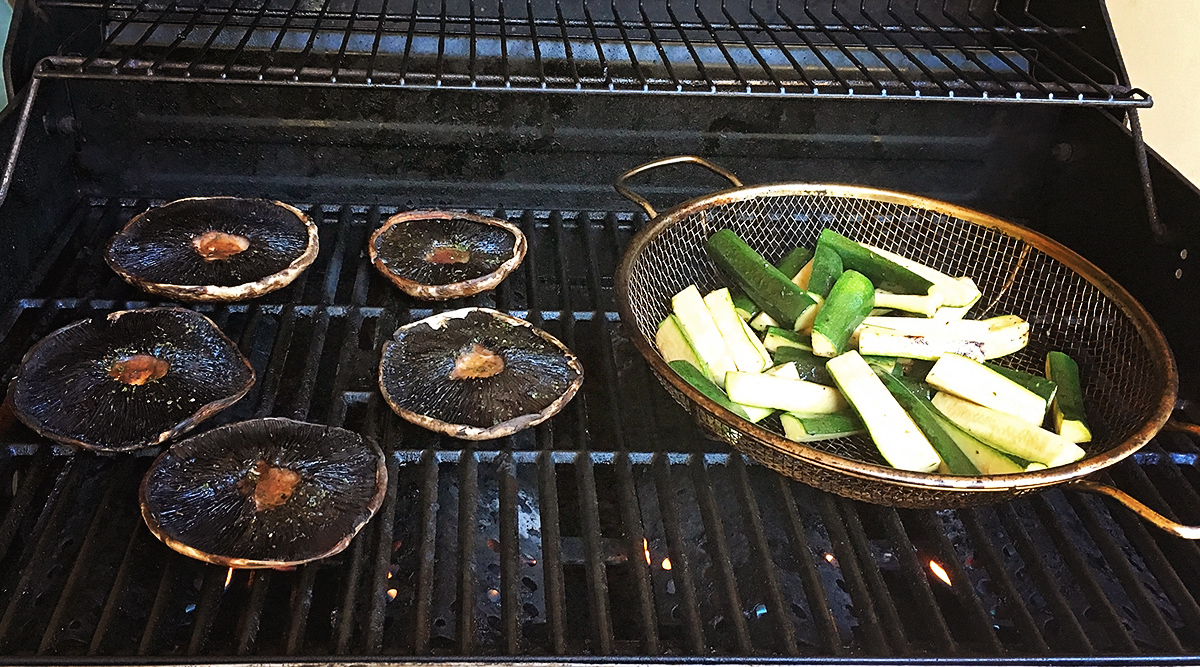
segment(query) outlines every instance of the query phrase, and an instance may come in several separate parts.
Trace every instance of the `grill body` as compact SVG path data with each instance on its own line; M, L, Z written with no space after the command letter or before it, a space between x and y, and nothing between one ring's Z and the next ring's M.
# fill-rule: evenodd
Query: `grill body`
M156 542L139 520L135 489L154 452L107 458L52 446L13 424L0 437L0 663L81 663L243 661L496 661L534 657L605 661L1027 659L1074 656L1167 662L1200 656L1200 551L1101 499L1057 490L970 510L895 510L838 498L780 477L706 438L656 382L614 312L613 273L626 245L647 220L610 189L614 176L653 157L694 152L710 157L751 182L840 182L911 192L980 210L1043 232L1097 264L1144 304L1168 338L1179 364L1183 415L1198 418L1200 281L1184 251L1196 248L1200 194L1151 152L1148 165L1164 232L1156 239L1148 219L1137 154L1123 114L1148 100L1126 82L1099 3L1020 3L909 3L889 15L887 3L744 4L291 2L189 4L43 3L21 6L8 58L16 82L30 81L0 121L0 134L11 148L0 207L0 364L9 379L24 351L43 335L76 319L156 302L106 269L100 250L115 231L149 205L193 195L262 196L296 204L319 225L321 254L293 285L246 304L196 306L238 343L261 379L248 396L212 423L275 415L343 426L377 440L388 456L390 485L379 514L341 555L288 572L236 572L186 559ZM589 375L577 398L556 418L507 439L470 444L422 431L391 414L374 385L380 347L397 327L442 308L489 306L530 320L576 351ZM441 305L411 300L370 266L366 239L392 213L441 206L507 219L530 239L526 261L494 291ZM1109 470L1113 483L1177 519L1200 524L1196 441L1172 432ZM663 207L721 187L716 178L668 169L638 186Z

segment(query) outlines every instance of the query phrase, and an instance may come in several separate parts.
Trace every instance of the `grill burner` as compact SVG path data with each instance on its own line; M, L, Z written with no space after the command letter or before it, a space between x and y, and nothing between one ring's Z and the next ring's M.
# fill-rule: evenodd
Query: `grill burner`
M378 439L388 453L391 485L380 513L343 554L290 572L234 572L181 557L154 540L139 518L135 492L151 456L103 457L42 444L20 426L8 430L0 461L0 663L129 659L188 660L187 656L391 656L568 655L683 656L1014 656L1200 653L1200 545L1168 537L1100 498L1051 490L1013 503L959 511L906 511L859 504L791 483L705 439L658 386L619 330L611 300L612 270L640 215L564 211L486 212L517 224L531 241L527 260L493 293L437 305L438 310L477 304L528 318L569 345L589 370L589 381L563 413L538 427L472 448L406 424L387 409L373 384L379 348L397 326L430 314L427 304L409 300L374 274L364 250L367 237L395 209L314 204L305 209L321 229L321 255L293 285L249 304L198 306L241 346L261 379L248 397L212 421L219 423L272 414L343 426ZM83 316L145 305L144 296L108 270L94 249L149 202L84 199L64 221L55 244L0 324L0 358L9 372L37 338ZM1200 447L1187 436L1169 432L1111 472L1118 485L1184 521L1200 522Z

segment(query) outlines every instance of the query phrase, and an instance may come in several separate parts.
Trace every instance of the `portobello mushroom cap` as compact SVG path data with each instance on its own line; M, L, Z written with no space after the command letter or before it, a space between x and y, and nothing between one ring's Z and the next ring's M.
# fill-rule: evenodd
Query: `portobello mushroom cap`
M547 420L573 398L583 381L583 370L577 358L558 340L524 320L486 308L467 308L434 315L399 328L384 346L378 379L383 397L398 415L420 426L458 438L480 440L503 437Z
M394 215L371 237L368 248L371 261L378 270L402 290L413 297L430 300L443 300L472 295L495 287L522 262L527 248L525 236L516 226L502 220L463 213L436 211L416 211Z
M281 418L264 418L229 424L189 438L166 449L151 466L139 487L143 519L152 533L169 547L192 558L234 568L285 568L331 556L343 550L381 506L387 486L387 464L380 448L353 431Z
M158 444L188 430L243 397L255 382L255 372L236 346L204 315L182 308L153 308L116 312L73 323L46 336L27 352L10 387L9 396L16 416L37 433L53 440L99 451L126 451Z
M319 250L317 226L302 212L282 202L228 197L198 197L178 200L146 211L134 217L109 243L105 257L111 268L128 282L149 293L187 301L212 302L236 301L254 298L286 286L314 261Z

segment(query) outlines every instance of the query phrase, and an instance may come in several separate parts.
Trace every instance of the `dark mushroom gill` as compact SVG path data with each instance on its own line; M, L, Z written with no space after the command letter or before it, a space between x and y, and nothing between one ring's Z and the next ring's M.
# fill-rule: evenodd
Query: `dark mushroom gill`
M380 449L349 430L276 418L266 418L228 425L182 441L163 453L146 474L142 490L143 512L158 526L155 534L214 558L214 563L227 558L274 564L297 563L329 555L362 528L378 508L386 482L385 460Z
M402 278L425 285L442 285L467 281L492 273L513 257L516 239L512 232L502 227L464 218L427 218L401 221L383 230L375 240L375 250L380 260L390 272Z
M133 276L150 283L231 287L254 282L287 269L291 263L304 254L309 244L309 233L306 223L291 210L268 200L227 198L183 199L148 211L133 221L112 240L108 250L108 262Z
M163 434L215 411L211 404L230 404L246 392L254 381L253 371L235 346L206 317L192 311L174 307L121 312L76 322L47 336L28 353L12 386L13 407L32 428L50 437L99 449L124 450L158 443Z
M580 375L563 350L534 331L532 327L513 324L481 310L471 310L463 317L447 317L441 327L435 328L426 323L400 329L385 347L381 367L381 381L388 396L401 408L448 423L487 428L516 417L539 413L564 395ZM470 353L477 345L503 358L502 370L486 377L453 378L457 362L464 353Z

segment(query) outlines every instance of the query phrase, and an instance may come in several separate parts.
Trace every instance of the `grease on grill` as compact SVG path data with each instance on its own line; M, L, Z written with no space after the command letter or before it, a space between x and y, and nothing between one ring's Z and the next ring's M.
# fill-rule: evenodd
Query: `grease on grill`
M179 308L158 308L118 312L73 323L40 340L25 356L11 390L14 410L21 420L40 434L57 441L105 451L123 451L158 444L185 431L240 399L254 383L254 372L237 347L209 319L193 311Z
M161 455L146 474L141 489L142 514L148 526L157 537L173 549L194 558L231 567L247 568L264 567L284 568L334 555L344 549L381 505L388 478L382 450L353 431L279 418L262 418L221 427L176 444Z
M440 300L470 295L495 287L523 260L526 247L524 235L518 228L502 220L463 213L432 211L405 212L392 216L372 237L368 246L371 259L376 268L400 289L417 298Z
M582 382L582 368L576 358L557 340L523 320L490 309L470 308L444 313L401 327L384 347L380 370L380 388L389 404L400 416L421 426L457 437L476 440L505 436L543 421L559 411L574 395Z

